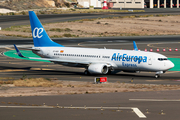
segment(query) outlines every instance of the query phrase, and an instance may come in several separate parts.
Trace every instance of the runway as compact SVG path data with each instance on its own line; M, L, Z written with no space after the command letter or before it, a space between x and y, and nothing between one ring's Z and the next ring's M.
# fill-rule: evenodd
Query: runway
M163 73L159 79L153 78L155 73L145 72L135 73L131 73L119 72L118 74L106 75L94 75L88 76L84 75L84 69L80 68L68 67L45 62L30 61L19 59L15 59L7 57L8 56L1 55L1 61L0 65L1 71L1 77L5 79L7 76L13 79L18 79L24 76L34 78L32 77L36 77L53 78L62 80L83 81L88 81L90 82L94 81L94 77L107 76L109 82L117 82L130 83L133 78L133 83L150 84L179 84L179 79L180 79L179 75L180 71L179 68L169 71L164 74ZM105 38L107 39L101 38L88 38L87 40L83 38L81 39L72 39L68 38L56 39L55 41L65 46L78 47L87 47L102 48L106 47L108 49L128 49L132 50L133 46L132 41L135 39L140 50L144 50L145 48L149 50L151 47L155 52L157 48L161 49L159 53L163 54L169 58L180 58L179 51L174 51L175 47L176 48L180 49L179 36L174 36L171 38L164 36L160 36L156 37L152 36L153 37L134 37L134 39L131 37L120 37L122 38L115 37ZM0 40L0 42L4 44L0 46L1 53L10 50L14 50L12 44L15 44L21 48L25 45L24 47L29 47L33 45L31 38L26 40ZM172 52L168 52L168 48L172 48ZM164 48L166 48L166 52L161 51ZM171 40L169 43L169 38Z
M1 112L0 116L1 118L10 120L13 119L23 120L25 119L29 120L36 119L41 119L45 120L54 119L63 119L83 120L85 119L90 120L94 119L107 120L111 119L136 120L142 119L155 120L166 120L173 119L175 120L179 118L179 109L180 105L178 99L179 101L179 91L162 91L158 92L129 92L117 93L91 94L69 95L47 96L14 97L8 98L1 98L0 103L0 108Z
M23 120L42 119L46 120L53 119L66 119L81 120L101 119L105 120L114 119L136 120L137 119L166 120L179 118L179 91L160 91L158 92L131 92L113 93L68 95L47 96L11 97L2 97L0 101L0 111L1 109L0 117L9 120L14 119ZM83 73L84 69L75 68L52 64L52 63L32 61L11 58L0 54L0 80L12 80L24 77L32 78L37 77L52 78L61 80L84 81L94 82L94 77L96 77L100 75L92 76L85 76ZM165 47L168 51L167 47L176 48L180 49L179 44L179 36L163 36L153 37L147 36L149 37L120 37L104 38L72 39L68 38L56 39L55 41L65 46L78 47L88 47L120 49L133 49L132 42L134 39L141 50L153 48L155 51L157 47L160 48L160 52L168 57L179 58L179 51L165 52L161 49ZM159 80L154 78L154 73L142 72L144 73L125 73L121 72L114 75L107 75L109 82L133 83L148 84L175 84L179 85L180 83L179 71L170 71L160 76ZM0 52L2 53L14 49L12 44L16 44L20 47L26 46L32 46L32 39L15 39L1 38ZM131 81L133 77L133 82Z
M138 119L161 120L168 120L173 119L175 120L179 118L179 110L180 106L179 101L179 91L157 91L155 92L131 92L113 93L68 95L46 96L35 96L23 97L19 96L15 97L2 97L0 100L0 117L5 120L6 119L11 120L15 119L22 120L26 119L27 120L41 119L45 120L56 119L90 120L95 119L106 120L113 119L134 120ZM30 61L20 59L16 59L5 56L3 53L10 50L14 50L13 43L20 47L29 47L33 45L33 39L16 38L0 36L0 80L14 80L25 77L31 78L36 77L52 78L60 80L85 81L94 82L94 77L101 76L99 75L87 76L83 74L84 69L79 68L67 67L46 62ZM160 53L165 55L169 58L180 58L179 51L174 51L175 47L180 50L179 40L180 36L145 36L143 37L118 37L96 38L67 38L55 39L53 40L65 46L78 47L88 47L114 49L133 49L132 41L135 40L138 46L141 50L152 48L154 52L158 48L160 49ZM115 82L141 84L150 84L179 85L180 80L179 71L173 70L164 74L158 79L153 78L155 73L144 72L140 73L127 73L121 72L114 75L107 75L109 82ZM16 21L11 24L8 22L1 22L0 26L8 27L12 25L29 24L29 20L24 19ZM43 18L44 23L52 21L52 19L47 19ZM53 21L59 21L59 17L53 18ZM96 18L97 16L87 16L87 18ZM65 21L73 18L65 18L61 20ZM72 19L81 19L81 17L77 16ZM172 52L167 51L170 48L172 48ZM161 51L166 48L166 52ZM177 11L175 14L179 14ZM133 82L131 81L133 77Z

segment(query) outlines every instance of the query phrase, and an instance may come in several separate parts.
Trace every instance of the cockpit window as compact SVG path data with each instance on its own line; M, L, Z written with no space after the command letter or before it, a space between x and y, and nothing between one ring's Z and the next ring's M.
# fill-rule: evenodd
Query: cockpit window
M158 58L159 61L169 60L167 58Z

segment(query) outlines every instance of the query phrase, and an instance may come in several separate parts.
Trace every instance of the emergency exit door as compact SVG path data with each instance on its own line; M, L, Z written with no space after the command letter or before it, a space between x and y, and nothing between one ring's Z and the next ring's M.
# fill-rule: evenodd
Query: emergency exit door
M152 65L152 57L151 55L148 59L148 64L151 65Z

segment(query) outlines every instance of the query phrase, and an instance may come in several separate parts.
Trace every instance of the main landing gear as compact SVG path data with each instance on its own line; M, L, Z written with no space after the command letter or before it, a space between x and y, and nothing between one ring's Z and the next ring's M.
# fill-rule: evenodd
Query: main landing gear
M86 75L91 75L91 73L87 70L85 70L84 73ZM105 74L111 74L113 72L109 69L107 73Z
M87 70L85 70L84 73L86 75L90 75L89 71Z

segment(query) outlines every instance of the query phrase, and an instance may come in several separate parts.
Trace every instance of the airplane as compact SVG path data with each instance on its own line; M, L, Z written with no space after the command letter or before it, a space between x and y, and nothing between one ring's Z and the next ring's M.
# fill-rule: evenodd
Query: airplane
M86 69L84 72L86 74L109 74L113 72L113 71L134 72L134 73L142 71L152 72L156 72L155 74L155 78L161 77L160 76L160 74L164 73L168 70L174 67L174 64L165 56L161 54L153 52L147 52L138 50L136 43L133 41L134 50L130 50L108 49L89 48L71 47L66 47L51 40L47 34L40 21L36 15L33 11L29 11L29 15L34 45L35 46L30 49L35 53L42 58L29 57L27 58L33 59L48 60L56 64L59 64L67 66L76 67L82 67ZM24 57L16 46L17 45L14 45L15 49L16 49L17 53L20 57Z

